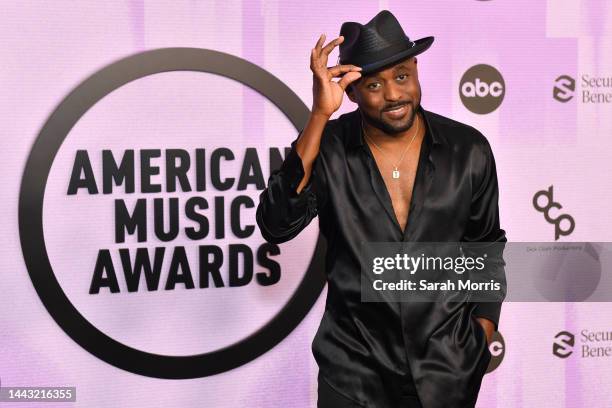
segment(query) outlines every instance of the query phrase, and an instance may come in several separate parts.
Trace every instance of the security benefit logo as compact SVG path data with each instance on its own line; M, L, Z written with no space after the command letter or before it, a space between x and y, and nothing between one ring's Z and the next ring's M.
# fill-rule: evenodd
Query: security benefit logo
M560 102L564 103L569 101L573 98L576 85L575 83L575 79L567 75L562 75L555 79L555 84L553 88L553 98Z
M292 91L272 75L245 60L220 52L187 48L173 48L150 51L125 58L98 71L70 92L45 122L28 158L21 186L19 216L21 244L30 277L41 300L58 325L77 343L103 361L133 373L162 378L194 378L220 373L241 366L273 348L297 326L319 296L325 281L318 261L324 249L315 228L307 229L301 245L271 245L262 238L254 220L256 208L270 172L279 167L297 130L306 122L309 110Z
M578 85L579 99L577 99L580 103L587 104L607 104L612 103L612 76L604 76L585 74L580 75L578 81L571 76L563 74L559 76L554 80L553 91L553 98L559 102L566 103L573 99L576 94Z
M558 202L554 201L553 194L553 186L551 185L545 190L541 190L535 193L532 200L532 204L536 210L542 213L547 222L555 226L555 241L559 239L562 236L567 236L571 234L575 227L575 222L573 217L566 213L560 213L556 210L560 210L564 207Z
M492 66L485 64L478 64L468 69L463 75L459 84L459 92L460 98L465 107L472 112L478 114L487 114L496 110L501 104L505 95L505 82L500 72Z
M562 331L556 334L555 336L552 347L553 356L554 355L560 358L567 358L572 354L575 341L575 336L571 333L566 331Z
M573 355L579 358L608 358L612 357L612 331L602 330L581 329L577 335L568 331L561 331L554 336L552 348L552 352L554 356L564 359Z

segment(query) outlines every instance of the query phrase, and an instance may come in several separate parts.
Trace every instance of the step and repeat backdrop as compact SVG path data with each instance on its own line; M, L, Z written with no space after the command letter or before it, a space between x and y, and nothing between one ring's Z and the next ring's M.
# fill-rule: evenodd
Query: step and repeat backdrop
M2 242L0 293L0 386L4 387L63 387L73 402L40 402L41 406L124 407L315 407L317 367L310 348L323 312L326 293L322 272L324 252L315 220L295 240L279 245L266 243L255 224L255 208L271 171L277 169L307 118L312 101L310 52L322 32L331 41L345 21L367 22L382 9L391 9L411 39L435 35L433 47L417 57L423 108L474 126L488 138L495 155L499 182L501 223L510 242L606 242L612 239L612 222L607 205L612 199L612 65L612 3L606 0L309 1L247 0L146 2L141 0L72 2L71 0L4 2L0 16L2 112ZM508 302L503 305L499 329L490 348L493 357L479 395L478 407L612 407L612 305L605 302ZM347 98L335 117L356 108Z

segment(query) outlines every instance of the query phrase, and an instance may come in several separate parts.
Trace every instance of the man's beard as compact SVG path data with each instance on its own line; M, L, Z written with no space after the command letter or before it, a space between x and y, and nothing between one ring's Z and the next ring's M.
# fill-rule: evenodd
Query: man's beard
M414 123L418 109L420 105L420 96L419 100L415 101L399 103L393 106L395 107L405 105L410 106L411 112L410 112L408 121L404 124L399 125L395 125L389 122L384 119L384 112L380 112L379 117L372 117L362 110L361 111L363 119L370 125L379 129L385 133L391 135L396 135L410 129Z

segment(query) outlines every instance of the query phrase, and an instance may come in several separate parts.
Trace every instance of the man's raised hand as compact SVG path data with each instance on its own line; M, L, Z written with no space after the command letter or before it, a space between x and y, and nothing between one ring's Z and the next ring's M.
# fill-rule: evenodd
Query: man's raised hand
M338 65L331 67L327 67L328 56L336 46L343 42L344 37L340 36L329 43L324 47L322 46L325 40L325 34L322 34L311 52L311 62L310 67L313 73L313 102L312 113L315 114L330 117L341 106L343 95L347 86L352 82L361 77L360 68L354 65ZM340 81L332 81L336 77L341 77Z

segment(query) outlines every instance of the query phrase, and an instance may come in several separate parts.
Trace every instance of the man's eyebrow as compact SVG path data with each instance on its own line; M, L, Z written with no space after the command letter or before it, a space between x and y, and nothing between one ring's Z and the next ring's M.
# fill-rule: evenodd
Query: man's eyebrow
M401 69L405 69L411 71L411 69L409 66L402 64L393 67L393 71L395 72ZM379 73L377 72L378 73L373 73L370 75L366 75L365 78L370 79L379 77Z
M409 69L411 68L405 65L402 64L394 67L394 71L395 71L399 70L403 68L404 69Z

